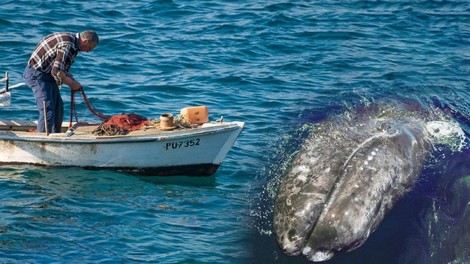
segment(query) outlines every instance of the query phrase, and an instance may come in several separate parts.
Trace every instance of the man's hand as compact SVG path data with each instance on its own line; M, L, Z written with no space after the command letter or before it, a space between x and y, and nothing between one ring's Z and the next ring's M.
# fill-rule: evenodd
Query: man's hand
M70 76L68 76L62 81L70 87L72 91L80 91L82 89L82 85L72 77Z
M62 82L70 87L72 91L79 91L82 89L82 85L71 76L66 75L63 71L59 71L57 75L61 78Z
M82 85L78 82L72 79L72 81L69 85L73 92L74 91L80 91L82 89Z

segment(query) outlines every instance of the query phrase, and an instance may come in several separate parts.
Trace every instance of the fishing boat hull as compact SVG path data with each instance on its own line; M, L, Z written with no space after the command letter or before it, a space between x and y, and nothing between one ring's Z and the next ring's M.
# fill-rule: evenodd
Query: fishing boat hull
M163 131L155 129L133 132L123 136L96 136L88 132L83 132L78 125L73 136L68 136L64 133L48 134L9 130L0 130L0 164L21 164L62 167L81 167L91 169L111 169L139 175L177 175L206 176L215 173L244 127L244 122L227 122L225 123L210 123L190 129L176 129L172 131Z

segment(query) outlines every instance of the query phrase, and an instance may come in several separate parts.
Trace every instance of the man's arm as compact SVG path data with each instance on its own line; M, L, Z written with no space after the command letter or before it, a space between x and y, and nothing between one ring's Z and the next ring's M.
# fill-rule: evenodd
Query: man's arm
M77 91L81 89L82 87L80 83L67 73L66 68L66 60L71 57L70 56L70 46L67 46L57 49L55 61L54 62L51 70L51 74L55 79L59 80L60 85L61 84L63 83L69 86L73 91Z

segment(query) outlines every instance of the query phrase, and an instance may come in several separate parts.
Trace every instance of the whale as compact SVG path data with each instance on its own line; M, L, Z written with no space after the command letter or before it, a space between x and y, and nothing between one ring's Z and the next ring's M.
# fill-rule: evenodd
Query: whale
M387 213L413 187L421 172L432 148L432 144L426 124L428 120L416 112L406 108L378 106L330 118L314 126L311 133L305 139L300 149L294 156L280 183L274 203L273 227L278 244L284 253L292 256L303 255L311 261L317 262L329 260L337 253L350 251L359 248L377 228Z

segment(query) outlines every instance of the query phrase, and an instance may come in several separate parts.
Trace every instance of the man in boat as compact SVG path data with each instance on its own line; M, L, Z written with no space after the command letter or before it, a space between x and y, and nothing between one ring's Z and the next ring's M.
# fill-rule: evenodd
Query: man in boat
M37 127L37 132L42 132L57 133L61 132L61 127L63 120L64 105L60 93L59 88L62 84L66 84L74 91L81 91L82 85L69 74L69 70L78 52L90 52L98 45L99 41L98 35L93 31L88 30L80 33L71 33L63 32L50 34L40 41L33 52L29 60L23 75L27 84L33 91L39 113L39 117ZM46 118L43 114L46 113Z

